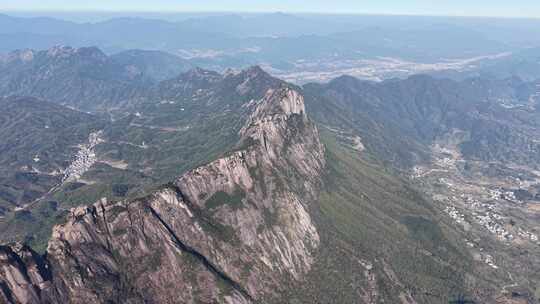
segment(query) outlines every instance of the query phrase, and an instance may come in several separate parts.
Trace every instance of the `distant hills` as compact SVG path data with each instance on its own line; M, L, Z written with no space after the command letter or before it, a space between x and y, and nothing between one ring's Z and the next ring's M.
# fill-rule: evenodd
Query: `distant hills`
M459 72L450 70L441 72L432 73L438 77L450 77L456 79L461 79L479 76L503 79L505 78L516 77L528 81L540 80L540 48L534 47L516 51L508 56L506 56L492 60L488 60L481 62L477 66L466 72Z
M127 102L134 99L143 94L144 89L159 81L189 69L190 65L183 60L172 55L157 51L128 51L109 57L96 47L74 48L62 46L57 46L44 51L23 50L13 52L0 59L0 95L21 95L38 97L81 109L96 109Z
M229 68L243 69L253 65L262 65L273 74L300 83L322 80L327 81L340 75L350 74L367 79L383 79L408 76L419 72L454 78L487 75L498 77L518 76L531 80L538 78L535 54L540 46L540 23L536 20L395 16L355 16L297 15L276 13L272 14L217 14L205 16L189 16L177 21L162 19L157 15L152 17L120 17L94 22L76 22L46 17L17 17L0 14L0 57L16 50L30 49L41 50L60 45L69 45L75 48L95 46L109 56L128 51L135 55L133 50L146 50L145 54L138 53L139 60L130 60L128 56L114 56L121 64L138 62L137 69L144 70L145 75L160 80L174 76L180 70L174 67L198 66L222 72ZM158 55L158 50L181 58ZM159 70L149 66L150 61L156 67L161 60ZM330 74L317 77L318 73Z
M143 77L155 82L172 78L194 67L190 62L179 57L165 52L159 51L131 50L121 52L111 55L111 60L118 65L126 67L126 69L131 70L135 73L139 73Z
M3 36L0 53L24 48L43 49L59 44L77 47L95 45L109 54L132 49L158 50L201 59L199 65L203 63L220 67L244 67L255 64L268 64L283 68L284 63L292 64L301 60L318 60L332 57L353 60L383 56L423 62L433 62L454 58L464 58L499 53L526 46L513 42L507 35L495 36L494 24L502 24L503 30L521 26L520 37L529 42L525 45L538 45L537 34L537 25L534 20L517 24L508 21L423 17L397 17L393 19L382 16L337 16L330 18L324 16L277 14L239 15L219 15L196 17L174 22L165 20L121 17L92 23L78 23L50 18L26 18L0 15L0 36Z
M416 75L403 80L389 80L378 83L363 81L347 76L340 77L327 84L309 84L304 86L307 98L307 104L316 119L334 128L358 130L360 136L368 142L367 147L379 156L398 164L409 166L426 156L426 148L439 138L458 130L466 133L461 143L461 152L465 158L487 161L516 162L524 165L540 161L540 147L535 131L540 122L538 116L539 110L538 87L533 83L524 82L518 79L498 80L478 77L460 81L445 79L437 79L423 75Z

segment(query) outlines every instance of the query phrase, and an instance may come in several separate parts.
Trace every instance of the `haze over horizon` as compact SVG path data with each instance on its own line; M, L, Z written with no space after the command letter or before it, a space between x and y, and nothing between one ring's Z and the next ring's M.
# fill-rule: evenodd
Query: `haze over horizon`
M319 0L310 1L304 0L282 1L260 1L254 2L243 0L237 0L229 1L225 4L218 0L198 1L190 0L186 1L160 0L149 2L138 0L131 1L125 0L118 0L113 3L104 0L81 3L65 0L53 0L46 3L36 0L4 0L0 8L0 12L20 11L27 12L31 11L48 12L82 12L86 11L103 12L152 12L169 13L212 12L240 12L253 13L270 12L347 14L402 15L451 16L458 16L540 18L540 2L531 0L521 0L512 2L498 1L495 5L492 1L484 0L472 1L458 0L451 1L447 0L439 1L435 4L427 0L416 0L404 2L399 0L367 1L339 0L330 2Z

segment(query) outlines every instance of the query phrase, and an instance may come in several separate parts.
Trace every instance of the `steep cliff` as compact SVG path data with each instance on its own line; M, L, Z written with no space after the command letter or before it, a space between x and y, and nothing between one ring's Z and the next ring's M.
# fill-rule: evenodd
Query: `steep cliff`
M42 297L41 290L49 290L51 287L51 273L47 261L31 249L23 245L17 244L12 246L0 246L0 303L34 303L47 302L48 298Z
M247 106L254 108L240 134L241 140L234 151L219 159L189 172L147 197L131 201L112 202L103 200L93 205L72 210L67 222L55 228L45 256L41 257L26 247L14 246L0 248L0 302L15 303L148 303L249 303L276 296L291 282L300 281L313 265L315 253L320 243L319 234L310 217L310 204L316 200L325 163L324 151L316 128L306 115L302 96L291 88L284 86L279 89L269 91L264 98Z

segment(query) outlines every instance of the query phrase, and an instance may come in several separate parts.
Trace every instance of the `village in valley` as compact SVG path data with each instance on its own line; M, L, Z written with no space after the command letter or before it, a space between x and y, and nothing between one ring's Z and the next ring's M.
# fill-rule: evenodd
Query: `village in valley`
M430 165L414 167L410 178L423 186L434 201L447 217L450 222L460 228L463 244L478 263L483 263L494 271L507 278L510 286L517 286L516 273L539 270L529 269L518 262L511 266L506 262L508 256L529 254L533 259L526 259L530 265L538 265L540 258L540 180L540 172L533 168L526 168L496 163L466 160L462 157L457 146L446 143L439 143L432 146L434 158ZM491 167L501 167L505 168L495 172L504 172L508 174L484 174ZM507 293L508 289L501 292Z

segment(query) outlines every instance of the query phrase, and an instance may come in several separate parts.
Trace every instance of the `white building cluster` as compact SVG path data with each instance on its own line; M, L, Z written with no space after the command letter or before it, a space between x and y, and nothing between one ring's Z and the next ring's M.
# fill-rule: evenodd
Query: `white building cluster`
M95 147L100 143L104 141L101 137L102 135L102 131L94 132L89 135L88 143L79 146L79 150L71 164L65 169L64 173L63 182L77 180L81 178L83 174L89 170L95 163L97 159L95 152Z
M538 235L535 234L529 231L524 230L520 227L518 230L518 235L523 238L526 239L530 240L532 242L538 243L539 239Z
M491 267L495 269L496 269L500 268L498 266L494 264L494 260L492 256L488 254L484 255L484 262Z
M488 213L485 215L476 215L474 217L478 224L482 225L485 228L490 232L496 235L499 239L509 241L513 240L514 236L508 231L503 227L503 225L496 221L503 219L500 215L493 213Z
M465 219L465 216L454 207L452 206L448 206L445 208L445 212L448 213L451 218L455 220L455 222L459 223L460 224L467 223Z

